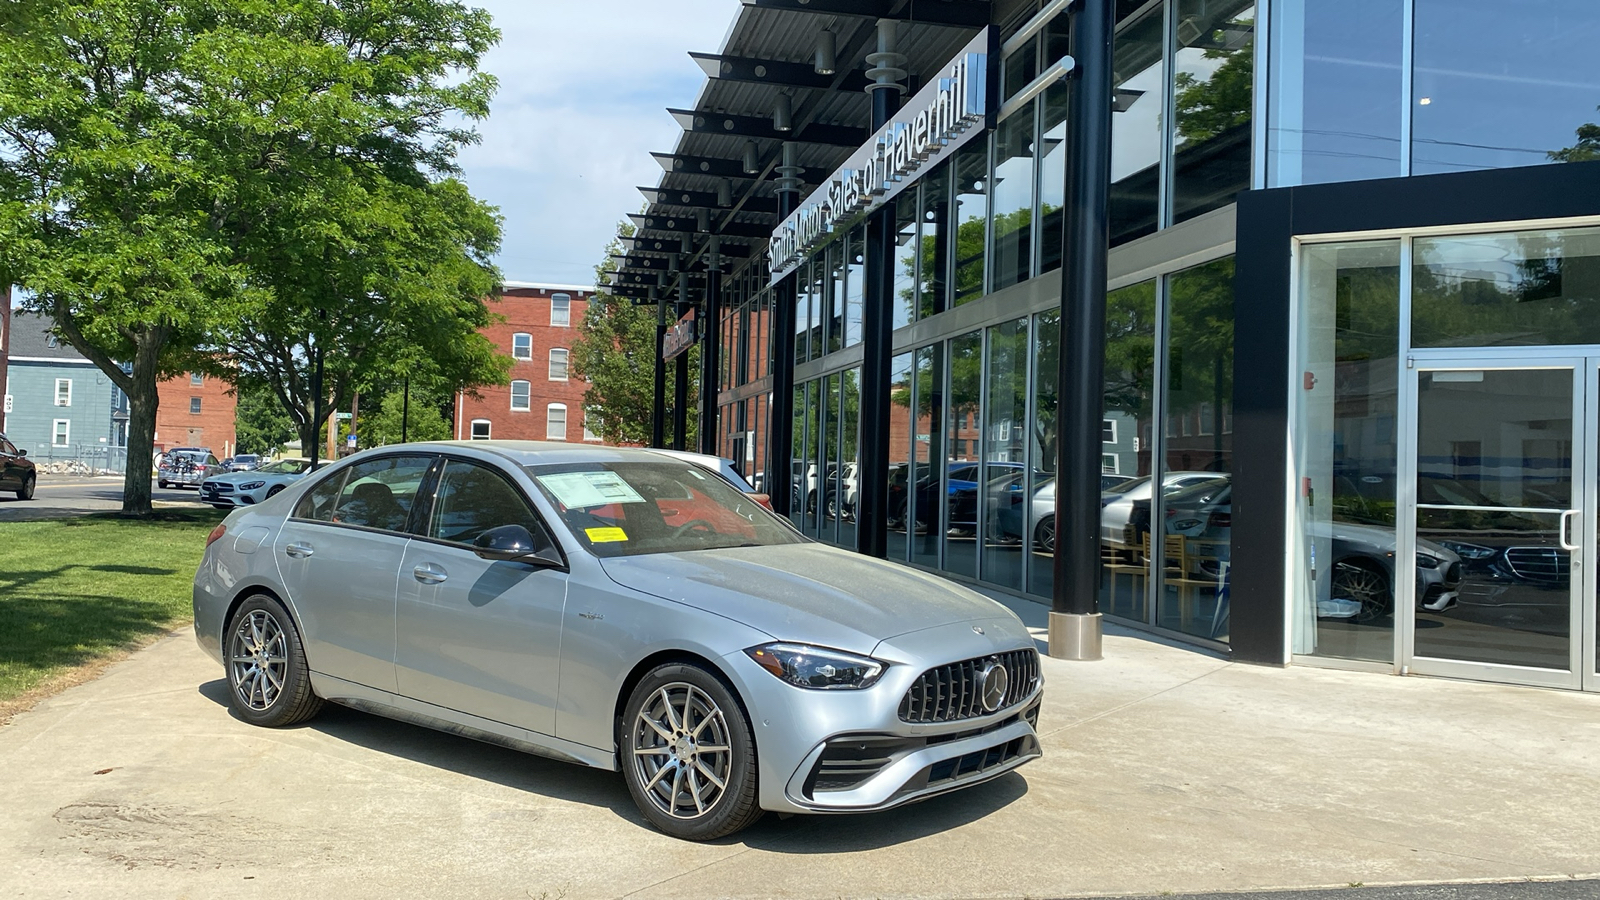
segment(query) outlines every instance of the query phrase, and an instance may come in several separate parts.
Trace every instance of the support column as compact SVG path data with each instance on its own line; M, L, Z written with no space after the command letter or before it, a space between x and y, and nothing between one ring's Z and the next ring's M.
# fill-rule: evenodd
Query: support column
M864 255L863 358L860 393L856 519L857 552L881 559L887 555L888 485L891 399L890 395L893 286L895 259L895 204L890 201L868 218ZM878 50L866 58L873 67L866 74L875 80L868 87L873 103L872 132L882 128L899 108L903 86L905 56L896 52L896 20L878 20Z
M653 409L652 414L652 426L650 446L657 449L665 449L666 401L665 395L666 381L666 364L663 358L666 328L665 321L665 302L662 298L661 286L650 288L650 298L654 303L656 312Z
M1103 392L1105 308L1109 235L1108 214L1111 151L1112 45L1115 21L1114 0L1080 0L1071 13L1069 52L1077 64L1069 86L1065 186L1065 206L1058 377L1059 408L1056 507L1057 536L1054 563L1054 596L1049 621L1049 652L1052 657L1080 660L1101 659L1102 627L1097 605L1101 574L1099 523L1099 489Z
M703 309L705 321L701 341L700 429L699 440L700 452L710 455L719 455L719 409L722 304L721 299L721 275L719 268L718 237L712 236L709 243L707 279Z
M688 397L689 369L688 364L689 354L686 349L675 358L673 420L673 437L671 449L682 451L686 449L687 437L686 432ZM679 299L676 305L677 318L681 319L690 307L687 295L687 277L680 274L678 282Z
M765 486L774 510L780 515L790 515L793 490L793 414L796 313L798 274L797 270L783 277L772 289L769 328L773 329L772 393L768 405L768 465ZM792 143L783 145L783 166L778 167L778 220L783 222L798 208L800 183Z

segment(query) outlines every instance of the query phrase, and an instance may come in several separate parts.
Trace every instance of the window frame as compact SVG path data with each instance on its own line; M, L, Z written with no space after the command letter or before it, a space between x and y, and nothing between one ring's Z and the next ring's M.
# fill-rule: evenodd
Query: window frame
M189 407L189 415L198 415L202 414L203 410L202 398L198 397L191 397Z
M509 406L511 411L518 412L526 412L531 411L531 381L524 379L515 379L510 382L510 391ZM517 393L518 385L523 386L524 392L522 405L518 405Z
M56 419L52 420L51 443L51 448L67 448L71 446L71 429L72 419Z
M516 483L516 479L494 464L483 460L450 454L436 456L416 499L410 533L413 538L441 546L474 552L474 545L432 536L433 519L438 507L438 495L451 465L458 464L477 467L490 471L504 482L532 514L534 522L543 532L534 534L536 541L542 537L548 546L554 549L562 561L559 571L570 571L566 552L544 514L533 501L529 493Z
M554 382L565 382L570 380L570 351L566 348L554 347L549 350L548 365L548 380ZM561 373L558 378L556 374L556 364L557 354L560 354L561 364Z
M69 378L55 378L55 393L53 406L57 408L68 408L72 407L73 379ZM63 395L63 385L66 389Z
M533 357L533 337L531 333L527 332L517 332L512 335L511 355L514 360L525 361L531 361ZM526 351L525 355L518 353L518 347L519 339L526 339Z
M545 440L551 441L568 442L567 433L569 424L568 413L568 408L565 403L547 403L546 412L546 433ZM552 414L559 409L561 416L561 435L557 437L552 436Z
M570 294L560 292L551 295L551 310L549 323L551 327L571 328L571 306L572 298ZM562 303L562 315L558 322L556 313L558 301Z
M204 374L197 372L189 372L190 386L203 386L204 382Z
M468 435L467 439L470 441L487 441L492 440L492 420L483 418L476 418L469 421ZM484 437L477 437L476 432L478 424L484 425Z

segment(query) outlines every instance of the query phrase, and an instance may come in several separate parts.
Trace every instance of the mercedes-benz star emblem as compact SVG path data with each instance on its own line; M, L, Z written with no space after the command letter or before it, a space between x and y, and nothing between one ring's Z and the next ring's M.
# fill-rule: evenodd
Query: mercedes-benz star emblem
M1004 704L1009 686L1009 673L1006 667L998 662L992 662L981 672L981 698L984 710L993 713Z

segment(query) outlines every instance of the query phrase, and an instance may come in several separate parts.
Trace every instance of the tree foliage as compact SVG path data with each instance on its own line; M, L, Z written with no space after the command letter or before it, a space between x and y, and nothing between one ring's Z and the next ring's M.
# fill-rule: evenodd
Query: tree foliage
M270 391L259 385L244 385L237 389L236 422L236 437L238 453L273 454L298 437L297 429L276 398Z

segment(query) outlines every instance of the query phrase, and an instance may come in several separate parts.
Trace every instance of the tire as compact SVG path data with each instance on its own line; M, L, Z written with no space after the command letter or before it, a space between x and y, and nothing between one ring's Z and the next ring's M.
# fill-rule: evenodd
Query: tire
M1331 576L1330 593L1331 597L1355 600L1362 605L1351 621L1363 625L1375 623L1393 611L1393 592L1387 574L1377 565L1357 559L1336 562Z
M21 488L16 491L17 498L21 501L30 501L34 499L36 483L36 476L30 474L24 480Z
M268 490L265 496L265 498L269 499L276 495L284 490L284 486L280 484L281 485L275 485Z
M230 504L212 504L213 508L220 510L230 510L234 507Z
M264 727L284 727L308 720L320 711L323 701L313 693L302 642L288 613L275 599L263 594L256 594L246 599L230 618L224 641L225 672L229 687L229 705L239 717L252 724Z
M756 748L748 718L734 694L718 676L695 664L674 663L661 666L648 673L631 692L617 726L619 762L634 802L652 825L670 836L689 841L707 841L733 834L755 823L763 812L757 804Z
M164 480L158 480L158 488L163 489L167 489L169 486L168 482Z
M837 520L839 516L838 496L836 492L829 492L826 496L824 504L824 518L828 520Z
M1054 554L1056 540L1055 531L1055 522L1053 514L1042 518L1036 526L1034 532L1034 541L1036 546L1041 552Z

